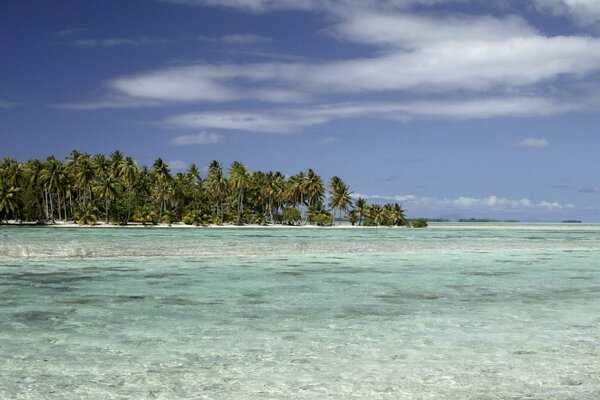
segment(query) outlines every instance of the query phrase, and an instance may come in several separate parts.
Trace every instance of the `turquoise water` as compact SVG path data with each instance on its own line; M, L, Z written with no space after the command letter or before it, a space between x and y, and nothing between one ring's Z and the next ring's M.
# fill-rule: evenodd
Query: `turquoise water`
M600 397L600 225L440 224L425 230L391 229L338 230L334 229L178 229L0 228L0 399L405 399L591 399Z

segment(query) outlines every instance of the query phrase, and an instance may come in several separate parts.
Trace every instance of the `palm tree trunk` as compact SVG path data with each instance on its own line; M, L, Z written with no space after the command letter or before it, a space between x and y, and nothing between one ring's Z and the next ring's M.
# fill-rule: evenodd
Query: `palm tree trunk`
M53 204L52 195L53 194L49 193L50 207L50 218L53 222L54 218L54 209Z
M108 224L108 220L109 206L109 198L107 197L105 201L105 223Z
M49 220L49 214L48 203L47 192L45 189L43 192L43 202L46 219L47 220Z
M128 211L126 223L127 224L129 223L131 211L131 189L129 189L128 198Z
M61 201L60 190L58 190L57 193L57 204L58 218L60 222L62 219L61 205Z
M241 225L241 217L243 202L243 189L240 190L240 191L238 207L237 218L237 224L240 225Z

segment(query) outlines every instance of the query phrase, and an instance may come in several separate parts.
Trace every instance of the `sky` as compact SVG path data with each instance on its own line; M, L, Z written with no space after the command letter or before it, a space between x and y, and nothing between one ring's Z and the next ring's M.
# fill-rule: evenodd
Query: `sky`
M0 156L24 160L52 155L63 159L73 149L94 153L110 153L117 148L147 166L160 156L177 172L194 163L204 169L213 158L227 166L236 159L254 170L277 170L290 175L312 167L326 179L339 174L355 194L374 202L402 202L409 217L520 219L530 221L560 221L568 218L600 223L600 78L600 1L594 0L279 0L55 0L0 0Z

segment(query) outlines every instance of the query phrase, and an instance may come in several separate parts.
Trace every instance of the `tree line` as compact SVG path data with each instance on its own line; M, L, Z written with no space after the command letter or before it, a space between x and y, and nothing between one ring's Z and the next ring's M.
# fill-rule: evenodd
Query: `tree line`
M326 226L344 219L355 225L378 226L406 226L410 225L400 204L369 204L365 199L353 197L348 185L339 177L333 176L327 184L312 168L287 177L278 171L253 171L236 160L226 169L218 161L211 161L205 176L201 176L198 167L193 164L184 172L172 173L166 162L159 158L150 166L141 166L132 158L117 150L108 155L100 154L91 155L74 149L63 162L51 155L44 160L34 159L23 162L10 158L0 160L0 215L7 222L11 220L50 223L56 221L73 221L83 224L94 224L98 221L123 225L133 222L148 224L181 222L192 225L225 224L297 224L304 223ZM415 226L422 226L424 221L416 221Z

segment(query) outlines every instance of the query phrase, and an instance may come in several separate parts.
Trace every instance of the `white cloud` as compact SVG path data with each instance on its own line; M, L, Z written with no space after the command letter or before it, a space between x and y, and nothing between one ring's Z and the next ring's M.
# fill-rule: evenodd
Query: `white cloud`
M62 37L67 36L71 36L83 31L83 29L79 28L69 28L71 29L67 29L56 32L55 36Z
M516 145L520 147L539 148L549 147L550 143L547 139L543 138L526 138L517 143Z
M569 203L563 204L556 202L543 201L534 203L527 198L517 199L510 199L494 196L490 196L482 198L475 198L466 196L462 196L454 199L429 197L419 197L412 195L398 195L392 196L363 194L357 193L352 196L356 198L360 197L374 201L386 201L399 202L414 207L442 210L479 210L483 211L488 210L500 211L507 210L566 210L575 209L574 205Z
M572 19L582 26L586 26L596 24L600 21L600 2L597 0L533 0L538 10L545 12L549 12L556 15L566 16Z
M308 10L313 9L318 2L315 0L287 0L283 1L261 0L158 0L163 2L183 4L193 6L216 6L236 9L238 10L252 12L266 12L275 9L293 9Z
M87 48L96 47L105 47L107 48L119 46L140 46L160 44L170 43L170 41L165 39L158 39L146 38L146 37L134 39L130 38L124 38L114 37L116 38L98 39L78 39L73 41L73 44L78 47L89 47Z
M340 118L370 117L403 120L417 118L464 119L542 116L599 108L600 101L597 95L579 93L587 78L600 72L600 38L589 36L545 36L519 16L504 17L455 15L411 14L409 6L416 3L427 5L439 3L435 0L380 0L372 2L353 0L330 1L296 0L281 2L266 0L171 0L176 2L200 6L222 6L250 12L265 12L277 9L316 10L325 12L332 23L327 32L340 40L369 45L374 51L372 56L332 60L242 63L200 63L184 66L166 67L113 78L104 83L105 94L94 101L57 105L63 108L82 109L207 102L227 104L242 101L283 104L277 109L265 109L264 104L255 105L253 111L242 112L223 109L175 115L165 120L168 125L193 129L229 129L265 132L291 132ZM203 39L242 44L269 40L249 33ZM340 98L347 102L339 105ZM553 85L560 78L560 85Z
M549 37L533 36L487 41L482 39L437 42L408 51L396 51L373 57L318 63L281 62L244 64L197 64L184 67L166 68L113 79L107 84L110 90L124 96L169 101L233 101L242 98L276 102L305 100L308 94L315 96L385 92L430 91L441 92L459 90L482 91L514 88L541 83L562 76L580 77L600 70L600 39L579 37Z
M247 45L252 44L267 43L272 42L272 38L253 34L230 34L222 36L218 37L200 36L197 38L201 41L217 43L222 43L234 45Z
M195 134L189 135L185 135L176 137L170 141L170 145L180 146L184 145L213 144L220 143L224 141L224 136L216 133L203 131Z
M167 165L171 168L175 170L181 170L185 169L190 165L186 162L181 160L172 160L167 162Z
M120 96L107 96L107 97L99 100L91 101L86 101L71 103L57 103L48 105L51 107L63 109L84 111L117 108L130 108L153 107L163 105L163 102L152 100L143 100Z
M566 112L572 110L573 104L533 97L500 97L496 98L446 101L386 102L341 103L312 106L298 106L287 108L271 109L264 111L210 111L186 113L172 116L164 120L164 124L171 127L189 129L217 129L236 130L267 133L284 133L297 132L307 127L318 125L334 120L367 117L404 121L412 119L468 119L491 118L510 116L540 116Z
M157 0L161 2L182 4L192 6L215 6L229 8L241 11L257 13L262 13L283 10L293 10L316 11L325 10L331 12L343 12L348 9L359 9L382 8L391 10L400 9L404 9L414 4L429 5L452 2L462 2L466 0L377 0L373 1L357 0L247 0Z

